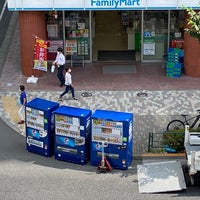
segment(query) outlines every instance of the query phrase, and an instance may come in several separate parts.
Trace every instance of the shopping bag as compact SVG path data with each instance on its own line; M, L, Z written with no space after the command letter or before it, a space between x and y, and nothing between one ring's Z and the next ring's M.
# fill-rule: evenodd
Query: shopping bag
M21 103L19 98L17 101L17 106L21 106Z
M51 68L51 73L54 73L55 69L55 65L52 65Z

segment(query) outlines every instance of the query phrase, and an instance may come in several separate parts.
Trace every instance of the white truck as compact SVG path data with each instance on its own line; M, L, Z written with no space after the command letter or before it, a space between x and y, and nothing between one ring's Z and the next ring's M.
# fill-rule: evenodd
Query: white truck
M185 127L185 134L184 143L186 154L188 170L189 175L190 179L191 185L194 185L195 183L195 177L200 178L200 132L189 132L189 127L187 124Z

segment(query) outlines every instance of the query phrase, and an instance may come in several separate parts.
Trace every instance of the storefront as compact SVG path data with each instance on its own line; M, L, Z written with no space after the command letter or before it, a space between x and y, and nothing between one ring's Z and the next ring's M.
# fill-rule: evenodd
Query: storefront
M122 61L130 61L139 60L142 62L160 62L170 46L178 46L183 48L183 42L185 18L185 11L182 9L183 5L195 8L199 8L199 1L190 1L184 0L170 1L164 0L159 2L155 0L75 0L72 2L64 1L45 0L41 1L37 0L33 1L28 0L14 1L8 0L8 9L12 11L19 11L33 14L36 11L35 15L42 12L45 17L44 25L41 35L38 35L48 41L48 60L53 60L58 46L63 46L68 62L72 54L84 56L85 62L104 61L114 61L118 58ZM125 57L119 56L111 57L119 51L122 56L124 52ZM22 23L25 16L20 18ZM39 21L41 22L42 16ZM42 31L38 31L38 34Z
M53 59L56 51L56 47L65 44L66 56L73 55L71 54L83 55L86 61L98 61L98 59L104 59L99 56L100 51L113 51L122 50L126 51L133 50L137 53L137 57L132 59L141 59L141 61L159 61L167 53L167 49L171 46L174 40L183 41L183 32L185 15L183 10L163 11L123 11L118 11L51 11L46 13L47 21L47 38L49 42L49 59ZM109 16L109 20L105 16ZM141 52L141 46L143 47Z

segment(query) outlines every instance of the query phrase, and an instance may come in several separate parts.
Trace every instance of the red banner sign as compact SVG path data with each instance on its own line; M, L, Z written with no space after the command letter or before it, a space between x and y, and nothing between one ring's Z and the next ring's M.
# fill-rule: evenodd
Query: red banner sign
M37 37L35 37L35 44L34 61L34 69L42 70L43 71L47 71L47 42Z

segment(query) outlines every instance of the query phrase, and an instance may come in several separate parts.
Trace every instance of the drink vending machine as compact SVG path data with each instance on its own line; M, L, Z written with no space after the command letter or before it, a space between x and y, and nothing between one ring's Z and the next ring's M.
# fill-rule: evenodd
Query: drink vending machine
M26 146L28 151L49 157L50 156L54 153L54 119L52 113L55 110L59 107L59 103L50 101L44 99L38 98L36 98L26 104L25 108L26 130Z
M65 106L60 106L59 108L54 111L55 119L55 157L58 161L59 160L76 163L79 164L85 164L88 162L90 154L90 148L91 126L91 115L92 111L90 110L80 108Z
M102 151L106 158L106 159L113 168L120 169L127 169L130 165L132 160L133 142L133 114L131 113L118 112L114 111L102 110L96 110L91 117L92 121L91 146L91 164L97 166L98 166L101 161L102 157ZM102 149L102 144L103 146L104 149Z

